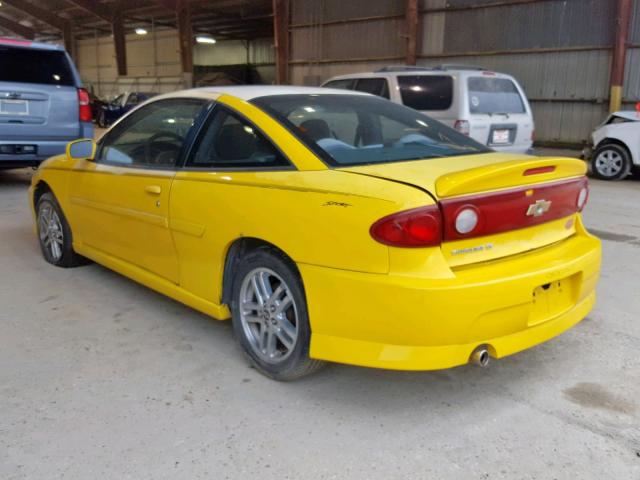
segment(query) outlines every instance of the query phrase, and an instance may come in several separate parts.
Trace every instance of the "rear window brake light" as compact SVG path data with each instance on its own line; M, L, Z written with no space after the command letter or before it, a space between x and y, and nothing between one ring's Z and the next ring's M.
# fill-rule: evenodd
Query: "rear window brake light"
M547 166L531 168L526 170L523 172L523 176L527 176L539 174L548 173L555 171L556 167L553 165L549 166Z

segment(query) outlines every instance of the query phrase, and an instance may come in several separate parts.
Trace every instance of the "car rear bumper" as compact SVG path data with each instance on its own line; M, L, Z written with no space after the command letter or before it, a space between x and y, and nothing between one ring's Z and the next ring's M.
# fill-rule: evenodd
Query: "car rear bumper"
M65 153L67 144L72 141L82 138L93 138L94 133L92 124L87 122L82 122L80 126L80 135L77 137L43 140L35 139L29 139L29 135L23 135L19 137L8 139L4 138L0 140L0 169L5 168L17 168L29 166L36 166L48 158L57 155ZM35 146L36 150L36 154L26 153L2 153L2 146L18 147L31 146Z
M38 153L32 154L23 153L19 154L6 154L0 153L0 168L18 168L24 166L36 166L49 157L65 153L66 145L75 139L68 140L44 141L31 141L27 140L13 141L0 141L0 149L2 145L13 146L20 146L27 145L36 147Z
M449 279L431 279L352 272L307 265L299 265L306 291L312 330L310 355L314 358L371 367L406 370L428 370L448 368L468 363L471 354L478 346L485 345L494 358L500 358L537 345L558 335L583 319L594 305L596 284L600 266L600 242L580 228L578 233L569 239L532 252L460 269Z

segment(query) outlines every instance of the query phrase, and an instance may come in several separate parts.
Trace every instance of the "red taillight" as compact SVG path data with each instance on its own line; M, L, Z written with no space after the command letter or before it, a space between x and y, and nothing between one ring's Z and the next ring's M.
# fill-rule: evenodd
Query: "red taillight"
M440 245L442 237L442 218L438 206L433 205L392 214L379 220L370 227L370 234L375 240L386 245L397 247L423 247Z
M588 193L586 176L582 178L562 181L535 186L527 186L505 191L443 200L440 203L444 219L443 240L448 241L494 234L532 226L566 217L579 211L584 207ZM456 228L456 222L461 211L474 208L478 218L477 225L466 233L464 229Z
M92 116L90 104L90 99L87 90L83 88L78 88L79 113L79 120L82 122L92 122Z
M454 124L454 129L463 134L468 136L470 133L470 125L468 121L466 120L456 120Z

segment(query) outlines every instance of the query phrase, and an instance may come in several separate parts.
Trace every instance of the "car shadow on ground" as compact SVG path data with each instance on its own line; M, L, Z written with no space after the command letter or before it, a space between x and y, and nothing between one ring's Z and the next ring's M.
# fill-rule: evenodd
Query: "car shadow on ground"
M11 186L29 186L33 170L29 168L29 169L0 170L0 187Z

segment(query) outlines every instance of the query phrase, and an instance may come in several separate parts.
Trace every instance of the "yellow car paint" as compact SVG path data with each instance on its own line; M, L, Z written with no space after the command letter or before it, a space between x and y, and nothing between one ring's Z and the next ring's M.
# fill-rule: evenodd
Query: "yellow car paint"
M600 242L585 231L579 214L525 229L419 249L387 247L373 240L368 231L373 222L391 213L436 203L434 199L584 175L584 164L570 159L537 159L497 153L331 170L288 130L252 104L227 94L216 98L257 125L296 167L281 171L220 171L158 170L111 166L62 155L45 161L32 178L31 197L44 183L53 191L71 227L76 252L217 319L230 319L229 307L222 302L224 264L231 245L240 238L256 238L277 246L297 264L303 281L312 330L310 355L314 358L382 368L429 370L465 364L475 347L485 344L497 359L548 340L580 321L593 306L600 262ZM522 176L523 169L555 164L557 170L531 178ZM457 257L452 251L492 242L492 250Z

